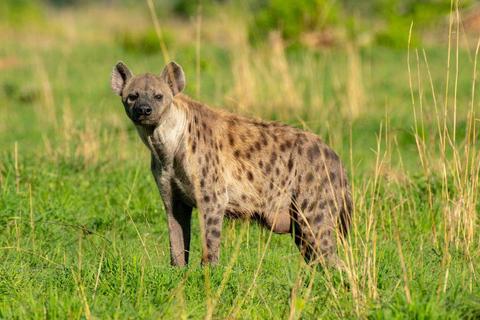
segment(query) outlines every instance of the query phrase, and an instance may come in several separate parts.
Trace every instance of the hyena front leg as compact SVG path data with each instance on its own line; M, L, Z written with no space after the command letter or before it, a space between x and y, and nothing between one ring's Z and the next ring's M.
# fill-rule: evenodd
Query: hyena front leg
M152 156L152 164L151 169L158 187L166 210L169 233L171 261L171 265L181 267L188 264L190 245L190 243L192 207L183 203L180 196L176 195L175 190L172 190L171 182L169 178L162 174L162 168Z
M169 233L171 260L171 265L176 266L183 266L188 265L190 245L191 224L192 208L173 197L171 206L165 205L167 213L167 217Z

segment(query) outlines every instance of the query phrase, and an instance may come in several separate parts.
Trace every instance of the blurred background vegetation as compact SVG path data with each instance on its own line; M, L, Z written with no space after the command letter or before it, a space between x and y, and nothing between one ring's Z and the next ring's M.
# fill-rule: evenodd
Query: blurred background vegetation
M241 7L250 14L249 28L252 41L263 39L273 30L278 30L291 45L305 45L312 44L302 40L302 36L310 35L317 38L317 44L330 44L339 42L352 41L368 44L374 43L395 48L405 48L411 23L415 21L416 26L413 31L413 38L416 44L425 40L424 34L438 26L448 24L448 14L456 5L460 10L475 9L475 0L464 0L457 3L447 0L375 0L367 1L345 0L247 0L243 1L223 0L200 0L205 18L215 15L226 7ZM72 9L100 4L111 10L122 8L138 9L138 2L130 0L105 0L101 1L85 0L4 0L0 5L0 17L3 27L21 27L27 24L43 24L46 18L45 11L54 8L68 8ZM161 0L155 2L157 14L163 17L174 15L179 18L189 19L197 15L199 1L184 0ZM132 39L132 35L126 35L128 46L143 46L146 51L152 50L153 35L147 32L138 39Z
M447 0L376 0L366 1L344 0L247 0L243 1L223 0L202 0L204 18L212 17L227 7L242 7L243 11L250 13L249 20L250 39L253 41L266 38L271 30L278 30L291 45L313 45L304 39L309 35L314 45L327 45L349 41L366 45L374 43L395 48L405 48L411 23L415 20L415 26L412 37L415 44L426 40L425 34L439 26L448 24L448 14L456 5L460 10L475 9L475 0L464 0L457 3ZM95 5L104 5L106 10L127 9L138 9L138 2L130 0L105 0L101 1L85 0L4 0L0 5L0 17L2 26L20 28L26 24L43 24L47 18L45 12L54 8L72 9ZM163 0L154 2L160 17L173 16L184 19L190 19L197 15L199 2L186 0ZM157 47L155 35L148 31L135 39L129 34L125 35L127 48L141 47L148 52ZM143 9L148 9L143 4Z

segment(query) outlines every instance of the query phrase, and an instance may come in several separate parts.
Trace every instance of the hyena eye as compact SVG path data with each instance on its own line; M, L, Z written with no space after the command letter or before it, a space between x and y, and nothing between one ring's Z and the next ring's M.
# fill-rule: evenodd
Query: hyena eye
M157 94L153 97L157 100L161 100L163 97L163 95L159 94Z
M129 96L128 94L128 98L130 101L134 101L138 98L138 94L130 94Z

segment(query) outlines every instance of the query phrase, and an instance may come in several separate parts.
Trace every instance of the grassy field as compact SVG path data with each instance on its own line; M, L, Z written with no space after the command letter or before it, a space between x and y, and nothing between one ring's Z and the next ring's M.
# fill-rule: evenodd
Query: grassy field
M318 134L343 158L350 176L355 204L353 226L347 243L338 250L347 267L344 272L307 268L290 236L274 235L252 223L224 221L220 266L213 269L201 267L200 227L194 214L191 263L187 269L170 268L166 216L149 168L149 154L126 116L119 98L109 90L109 75L116 61L123 60L135 73L160 73L165 64L148 6L139 9L97 6L73 9L49 9L18 26L2 21L0 29L0 319L29 319L127 318L150 319L210 318L219 319L337 319L341 318L404 319L437 319L480 318L480 271L479 192L478 91L476 41L472 42L453 24L438 31L442 39L424 47L399 50L348 43L320 50L301 48L286 50L283 41L274 34L262 44L250 45L245 17L228 4L200 20L176 19L158 11L160 25L169 58L183 66L187 80L186 93L205 103L262 119L279 120Z

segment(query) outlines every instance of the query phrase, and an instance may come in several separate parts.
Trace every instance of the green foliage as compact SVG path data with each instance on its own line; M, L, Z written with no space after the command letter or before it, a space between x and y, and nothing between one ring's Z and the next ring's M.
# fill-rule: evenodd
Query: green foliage
M173 8L173 12L178 15L184 17L188 17L193 16L197 13L198 7L198 1L184 0L177 0L174 5Z
M413 23L413 28L410 46L414 47L419 45L422 32L424 28L440 21L448 21L447 17L451 9L451 0L376 0L371 3L372 14L385 21L386 26L377 33L376 39L379 44L390 47L400 49L405 49L408 44L409 32L411 24ZM471 1L460 1L460 9L467 7Z
M410 46L415 47L419 45L420 39L417 30L413 31L411 35L410 34L411 20L407 18L395 17L389 21L386 27L381 29L376 35L376 40L378 44L389 47L399 49L406 49L408 46L408 42L410 39Z
M269 1L251 4L254 15L254 22L250 28L251 39L264 39L271 30L279 30L286 40L297 40L300 34L307 31L320 31L328 27L337 26L346 30L350 39L355 38L366 25L371 32L373 31L376 42L381 45L397 49L405 49L408 43L410 27L413 21L413 29L411 37L411 47L418 46L421 42L424 29L442 21L447 22L447 17L451 9L451 0L384 0L358 1L346 0L334 2L326 0L267 0ZM469 0L459 2L459 10L469 7L473 2Z
M0 3L0 25L7 23L11 26L15 27L19 27L34 22L38 22L42 21L43 15L40 5L39 1L35 0L2 0Z
M50 4L58 7L67 6L77 5L81 3L83 1L75 0L44 0Z
M224 0L173 0L172 12L176 15L183 18L187 18L194 17L198 14L199 6L200 1L202 8L202 16L209 15L212 9L217 8L223 3L227 1Z
M439 18L449 14L451 9L451 0L378 0L372 2L373 10L377 11L379 15L384 17L388 20L393 20L397 17L409 18L414 20L418 20L421 25L425 25L437 22ZM468 5L468 1L462 1L460 9Z
M118 43L127 51L132 53L143 54L150 54L157 53L161 51L161 47L159 39L156 32L154 28L148 28L147 30L138 32L134 32L129 30L128 29L124 31L117 34L116 38ZM163 40L166 46L169 47L173 44L173 37L168 30L162 30L162 34Z
M253 37L258 36L264 38L271 30L279 30L285 39L292 40L296 40L302 32L309 31L322 30L331 25L336 23L339 19L339 8L337 4L327 0L269 0L267 4L255 14L255 22L250 31Z

